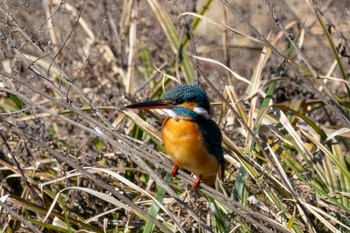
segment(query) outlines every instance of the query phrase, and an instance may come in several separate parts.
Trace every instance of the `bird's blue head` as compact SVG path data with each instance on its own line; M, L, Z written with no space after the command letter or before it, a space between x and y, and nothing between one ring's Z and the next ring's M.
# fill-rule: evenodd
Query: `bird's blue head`
M190 85L183 85L177 86L165 93L163 100L148 101L127 106L127 108L147 109L158 108L164 109L167 114L171 117L176 119L179 118L185 118L196 119L196 117L201 116L209 120L211 110L209 100L207 95L204 90L196 85L192 84Z
M196 107L198 108L202 108L208 112L209 115L210 113L210 105L208 97L204 90L199 87L199 86L192 84L190 85L183 85L177 86L165 93L163 100L171 102L175 106L182 106L180 105L188 106L193 105L192 109L190 107L188 108L192 110Z

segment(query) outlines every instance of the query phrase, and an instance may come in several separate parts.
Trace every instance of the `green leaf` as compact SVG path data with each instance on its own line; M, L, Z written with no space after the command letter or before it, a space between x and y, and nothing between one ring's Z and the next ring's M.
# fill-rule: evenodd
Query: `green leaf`
M23 101L16 96L17 95L10 94L10 98L16 105L19 109L23 109L25 105Z
M158 185L157 186L157 193L155 198L157 201L162 202L164 198L166 193L165 189ZM156 217L158 214L160 210L160 208L156 202L152 202L151 209L150 207L150 212L151 216ZM143 233L147 233L152 232L154 225L150 220L148 220L145 225L143 232ZM170 184L172 178L168 172L165 177L165 182L168 184Z

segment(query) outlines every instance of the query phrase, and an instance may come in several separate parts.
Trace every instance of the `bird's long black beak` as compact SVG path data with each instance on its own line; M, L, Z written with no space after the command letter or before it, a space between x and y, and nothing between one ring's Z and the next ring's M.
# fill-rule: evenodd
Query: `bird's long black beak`
M149 101L148 101L132 104L125 107L126 108L130 108L143 110L152 109L162 109L171 107L172 105L168 102L164 100L151 100Z

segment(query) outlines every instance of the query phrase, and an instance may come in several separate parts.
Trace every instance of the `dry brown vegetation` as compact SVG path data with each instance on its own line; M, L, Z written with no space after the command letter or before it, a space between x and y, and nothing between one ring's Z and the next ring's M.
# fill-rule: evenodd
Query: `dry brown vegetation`
M239 0L167 1L148 0L138 1L47 0L43 1L0 1L0 29L1 35L0 68L0 232L150 232L350 232L350 155L349 151L350 123L349 115L350 103L349 67L350 2L346 0L246 1ZM214 111L212 118L218 122L223 133L226 164L225 179L217 181L216 190L202 184L196 192L190 188L194 178L183 170L173 179L169 175L172 163L165 153L158 131L163 118L157 111L139 112L124 109L125 105L141 100L161 98L164 91L180 83L199 83L210 95Z

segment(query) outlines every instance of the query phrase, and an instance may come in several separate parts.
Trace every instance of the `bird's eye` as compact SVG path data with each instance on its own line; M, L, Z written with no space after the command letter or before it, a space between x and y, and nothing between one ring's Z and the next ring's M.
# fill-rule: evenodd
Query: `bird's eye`
M178 105L184 103L184 100L181 98L177 99L176 99L175 103Z

